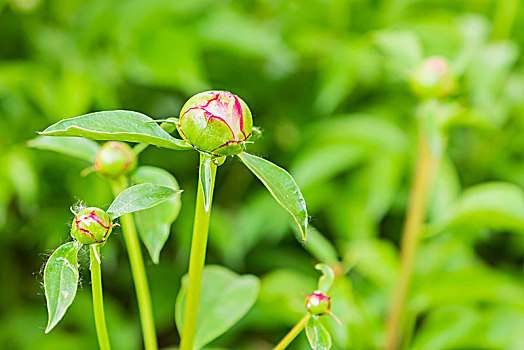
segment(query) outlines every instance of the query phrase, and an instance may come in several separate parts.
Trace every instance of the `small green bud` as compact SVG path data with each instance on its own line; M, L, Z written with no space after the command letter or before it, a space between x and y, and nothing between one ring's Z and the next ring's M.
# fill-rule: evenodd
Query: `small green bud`
M181 111L178 125L178 130L182 138L198 150L204 152L219 156L226 156L240 154L245 148L245 143L251 136L253 124L252 119L252 115L247 105L242 99L235 95L225 91L210 91L200 93L192 97L186 102Z
M71 229L71 236L80 243L86 245L98 243L104 243L107 239L114 225L109 215L104 211L98 208L91 207L82 210L74 218Z
M137 158L130 146L125 143L115 141L111 141L105 143L99 150L95 158L94 166L97 172L101 175L107 177L115 178L132 171L136 169L137 163Z
M441 57L436 56L425 59L415 70L410 81L413 92L420 98L444 98L451 94L455 89L456 85L456 81L455 77L451 71L447 60Z
M328 297L324 294L319 291L316 291L306 296L306 307L309 312L314 315L322 315L326 314L330 312L331 303L330 298L332 297Z

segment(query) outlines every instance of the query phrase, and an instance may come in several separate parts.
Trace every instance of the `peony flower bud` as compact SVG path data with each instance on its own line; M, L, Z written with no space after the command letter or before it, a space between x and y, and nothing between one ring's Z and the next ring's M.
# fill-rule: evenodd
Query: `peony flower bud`
M74 218L71 229L71 236L80 243L86 245L105 242L111 232L113 225L110 216L104 211L98 208L92 207L81 210Z
M316 291L306 296L306 307L309 312L314 315L322 315L326 314L330 312L331 303L330 298L332 297L328 297L324 294L319 291Z
M242 99L235 95L225 91L210 91L200 93L190 98L183 107L180 114L178 126L178 130L181 136L197 150L219 156L226 156L240 154L245 148L245 142L250 138L252 130L252 116L248 107Z
M113 178L119 177L121 175L133 171L137 165L137 158L130 146L123 142L111 141L105 143L99 150L95 158L94 166L96 170L100 175Z
M416 68L411 78L411 86L414 93L420 98L444 98L453 92L456 86L456 82L455 77L451 71L447 60L441 57L435 56L426 59Z

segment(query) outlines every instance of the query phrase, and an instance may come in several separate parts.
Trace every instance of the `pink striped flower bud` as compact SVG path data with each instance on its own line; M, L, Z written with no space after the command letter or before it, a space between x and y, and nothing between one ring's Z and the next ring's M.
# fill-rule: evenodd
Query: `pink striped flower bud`
M326 314L330 312L331 304L331 298L326 296L326 295L319 291L316 291L306 296L306 307L309 312L314 315L322 315Z
M246 142L251 136L253 123L252 120L252 115L246 103L239 97L227 91L209 91L200 93L192 97L186 102L181 111L178 124L178 130L182 138L199 151L208 153L219 156L226 156L238 154L244 151Z
M77 241L82 244L86 244L86 245L98 243L104 243L107 239L114 225L109 215L104 211L98 208L91 207L82 210L74 218L71 229L71 236Z

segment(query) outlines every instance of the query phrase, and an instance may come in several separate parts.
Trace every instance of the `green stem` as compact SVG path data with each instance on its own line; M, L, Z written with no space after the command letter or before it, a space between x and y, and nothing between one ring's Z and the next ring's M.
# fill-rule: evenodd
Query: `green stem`
M401 251L401 268L399 280L392 300L390 306L387 327L387 349L392 350L397 348L399 340L398 334L403 315L404 307L412 276L412 272L418 246L419 234L422 228L427 212L427 206L433 179L439 163L439 157L431 153L429 142L424 132L420 130L418 144L417 165L415 171L410 196L408 209L402 234Z
M136 230L134 219L131 213L120 216L120 221L122 230L128 253L137 299L140 316L145 348L147 350L154 350L158 349L155 326L147 277L142 253ZM127 177L123 176L118 179L111 182L113 192L115 197L128 187Z
M274 348L273 350L281 350L286 349L289 344L297 337L304 328L308 321L311 316L308 312L286 335Z
M204 197L201 179L199 175L195 213L191 251L189 266L189 281L184 312L184 318L180 346L180 350L193 350L196 332L203 271L205 260L208 235L209 221L211 211L212 197L217 166L211 162L211 196L209 205L210 209L208 213L206 213L204 202ZM200 162L204 161L204 155L201 155Z
M100 350L110 350L110 345L106 324L104 311L102 286L101 269L97 256L100 257L100 252L99 247L90 244L90 262L92 291L93 305L93 309L96 329Z

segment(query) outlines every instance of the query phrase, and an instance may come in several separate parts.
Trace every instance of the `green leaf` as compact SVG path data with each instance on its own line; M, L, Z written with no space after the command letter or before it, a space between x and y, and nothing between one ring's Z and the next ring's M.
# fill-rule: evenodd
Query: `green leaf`
M309 341L310 345L313 350L329 350L332 344L331 337L329 333L325 327L320 321L319 317L312 315L308 321L305 328L308 341Z
M491 24L487 18L479 14L467 14L459 17L457 21L457 27L456 31L460 36L462 43L460 46L459 51L452 63L454 72L459 76L461 76L470 64L476 57L489 38Z
M416 333L413 342L412 349L420 350L425 349L444 349L485 348L487 347L483 340L482 323L486 321L482 319L481 312L461 305L450 304L451 305L436 309L436 311L428 314L422 327ZM475 334L480 332L482 334Z
M60 138L43 136L39 136L27 142L28 146L33 148L52 151L68 155L78 159L84 160L92 163L94 160L100 146L94 141L79 137L64 137Z
M266 160L242 151L238 156L241 160L248 168L252 172L256 175L280 205L286 209L293 217L299 227L302 240L306 242L306 237L308 221L306 203L296 183L290 174L285 170Z
M333 269L329 266L325 264L318 264L314 267L318 270L322 271L323 275L320 277L319 281L318 288L322 293L327 295L329 292L333 284L335 277L335 275Z
M178 195L183 191L177 190L167 187L154 185L150 183L136 185L126 189L120 193L110 206L107 212L113 220L125 214L150 208Z
M108 140L144 143L175 150L185 150L193 148L183 141L172 137L159 126L155 123L147 123L154 120L143 114L131 111L115 110L117 111L109 111L97 112L69 119L62 120L50 126L39 134L50 136L77 136L97 140Z
M212 173L211 166L212 158L209 156L202 153L201 155L200 162L199 174L203 192L204 204L206 213L209 213L211 203L212 187Z
M77 265L77 256L78 252L82 246L79 242L73 241L64 244L55 250L48 260L45 267L44 274L44 284L48 313L48 323L44 333L50 332L57 323L61 320L69 306L72 304L76 294L79 277Z
M524 193L521 188L513 184L500 182L494 182L492 183L486 183L468 188L462 195L453 205L448 215L435 221L432 227L432 232L435 233L447 228L462 228L466 227L479 228L506 229L513 230L524 233Z
M306 133L305 137L316 140L308 146L308 151L296 159L303 162L308 160L302 160L310 156L312 160L319 162L319 167L334 167L325 162L321 163L319 157L323 155L311 156L320 148L324 154L334 145L345 148L349 154L343 160L347 157L351 167L355 163L355 159L359 162L363 155L356 154L352 155L351 153L357 153L350 146L358 146L357 150L361 149L371 153L372 157L378 154L393 154L404 153L409 150L409 144L405 132L392 121L369 114L353 113L325 119L313 124ZM319 169L323 173L327 170ZM321 134L317 130L322 130Z
M475 55L466 72L466 80L470 89L470 97L472 106L480 109L483 113L487 113L487 117L496 125L501 126L505 119L505 113L496 114L490 113L497 110L497 103L503 90L508 78L515 63L519 58L519 47L514 43L510 41L499 41L487 45Z
M181 206L181 201L180 196L175 196L156 206L151 208L139 211L134 214L137 227L141 238L148 250L152 260L156 265L159 261L160 253L169 236L171 225L178 216ZM133 175L133 181L139 184L150 183L171 188L176 191L180 189L178 182L170 173L160 168L149 166L140 166Z
M260 287L260 283L257 277L250 275L241 276L223 267L219 266L207 265L204 270L202 282L202 289L199 309L198 314L198 321L195 342L195 349L200 349L211 341L224 333L240 320L251 308L254 304L258 295ZM184 308L188 284L188 277L186 274L182 279L182 286L176 300L176 306L175 317L177 326L179 330L183 329Z
M430 271L421 277L412 290L412 304L418 307L417 312L425 313L443 306L455 304L471 305L478 304L492 304L503 303L519 309L524 307L524 287L520 281L509 278L506 274L494 269L481 265L473 257L473 261L469 266L459 267L457 263L453 261L454 266L448 269L443 275L441 265L438 270ZM452 265L445 260L444 264Z
M422 60L423 56L422 47L416 34L410 31L404 30L383 30L375 33L375 42L377 46L384 54L388 64L400 74L406 77L410 75L412 71Z
M326 181L354 166L362 162L365 154L363 149L357 145L346 145L338 144L316 145L310 149L304 150L300 152L292 168L293 173L297 182L306 193L308 189L318 184Z

